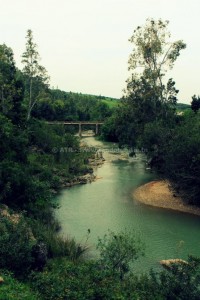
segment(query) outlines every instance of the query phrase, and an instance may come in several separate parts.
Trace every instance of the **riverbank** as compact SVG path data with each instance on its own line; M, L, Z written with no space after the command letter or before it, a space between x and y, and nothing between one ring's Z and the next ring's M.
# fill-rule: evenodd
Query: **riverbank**
M147 205L153 206L161 208L170 209L200 216L200 208L195 206L185 204L181 198L174 195L173 191L170 189L168 181L153 181L141 186L134 191L133 196L136 200Z
M83 175L75 176L70 180L66 179L64 176L60 178L61 186L61 188L68 188L76 185L83 184L91 183L99 179L94 173L95 168L98 167L99 167L104 163L105 159L101 158L96 158L98 159L89 159L88 164L89 168L89 172Z

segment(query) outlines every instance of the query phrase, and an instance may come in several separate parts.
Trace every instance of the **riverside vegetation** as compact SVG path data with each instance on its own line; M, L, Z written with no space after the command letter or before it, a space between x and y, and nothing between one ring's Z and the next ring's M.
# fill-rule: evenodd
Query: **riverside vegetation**
M1 140L0 159L0 299L72 299L76 300L97 299L199 299L199 268L200 262L199 258L189 257L188 264L172 266L169 270L158 273L152 271L148 274L136 275L130 266L140 255L144 255L144 246L136 233L125 232L115 233L110 231L98 240L99 258L95 260L86 259L88 231L85 244L81 244L72 239L62 238L59 234L59 225L54 216L54 210L57 206L53 196L55 191L59 191L63 177L70 181L75 177L91 171L87 161L93 153L81 152L79 139L74 136L74 128L67 129L61 126L50 126L43 120L90 120L94 119L107 120L102 134L125 145L129 139L131 145L145 145L151 158L151 163L167 174L179 188L177 168L185 158L185 164L181 168L181 183L180 190L186 191L186 183L193 183L193 190L187 189L191 202L197 202L198 185L199 157L195 153L200 150L198 146L199 138L197 132L199 124L198 109L179 118L174 112L176 91L173 80L168 82L168 104L164 85L157 86L157 81L163 77L154 66L154 75L146 68L143 76L130 82L131 91L118 109L115 105L118 100L63 92L49 88L47 71L39 63L39 56L32 32L28 29L26 48L23 57L24 69L20 70L16 67L11 49L5 45L0 45L0 134ZM157 34L156 45L150 39L142 45L144 59L150 67L153 50L158 55L163 42L160 42ZM152 20L147 25L147 29L165 30L166 24L161 21L157 22ZM175 45L169 59L173 62L185 44L180 42ZM52 151L53 148L59 149L67 147L77 150L72 152ZM189 171L194 170L193 176L185 176L189 167ZM171 167L176 161L177 166L170 174ZM191 131L185 142L184 138L187 130ZM184 147L188 147L186 152L178 151ZM174 150L168 147L174 143ZM113 104L108 106L107 101ZM168 121L168 127L164 124ZM187 161L184 156L188 155Z
M175 191L174 193L184 199L186 203L193 204L200 206L200 138L199 97L193 95L192 99L191 108L185 110L183 105L177 105L178 91L172 78L166 80L167 70L172 68L180 53L186 46L181 40L173 42L170 41L170 35L167 29L168 22L147 20L145 26L137 28L130 40L133 44L133 50L129 60L129 69L132 70L132 76L127 82L127 88L126 93L120 105L104 125L103 130L103 135L106 139L117 142L121 145L145 149L150 165L153 168L160 174L161 178L168 179L172 187Z

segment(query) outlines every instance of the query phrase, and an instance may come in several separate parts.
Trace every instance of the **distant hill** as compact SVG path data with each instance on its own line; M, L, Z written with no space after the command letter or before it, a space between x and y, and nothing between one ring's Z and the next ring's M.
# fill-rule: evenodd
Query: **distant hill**
M111 108L117 107L116 106L120 103L120 99L117 99L105 97L106 98L102 99L102 102L106 104Z
M82 93L68 92L57 89L51 89L51 93L53 94L55 99L60 99L65 100L71 96L72 97L75 99L78 99L84 101L87 99L88 100L93 100L100 101L108 105L109 108L113 108L117 106L120 102L120 99L110 97L99 95L84 94Z
M177 111L183 111L187 110L191 108L191 105L190 104L178 103L177 102L176 108L177 106Z

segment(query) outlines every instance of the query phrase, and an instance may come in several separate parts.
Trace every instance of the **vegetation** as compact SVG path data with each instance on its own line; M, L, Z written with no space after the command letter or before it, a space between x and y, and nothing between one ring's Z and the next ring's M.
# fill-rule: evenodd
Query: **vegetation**
M117 234L111 231L109 231L103 238L99 238L98 241L97 247L100 251L100 258L99 263L101 264L101 268L108 270L114 274L120 276L118 277L122 280L125 274L130 271L130 263L138 259L139 256L143 255L143 247L139 237L132 233L127 231L123 232Z
M186 46L182 41L170 42L170 34L167 29L168 23L161 20L156 21L150 18L143 27L139 27L135 30L133 35L130 40L133 44L133 50L129 60L129 69L133 71L132 75L127 82L127 89L126 94L120 106L106 122L102 130L103 137L110 140L118 141L120 145L126 145L145 149L151 166L157 170L163 178L168 178L176 192L182 196L186 201L192 204L200 205L200 188L199 180L200 176L199 147L199 97L193 96L190 110L187 105L177 103L178 90L176 89L174 79L165 80L166 71L172 68L180 53Z
M177 111L180 112L185 112L185 110L190 110L191 106L188 104L181 103L177 103L176 106Z
M191 108L196 114L200 108L200 97L198 96L197 98L196 95L195 95L192 97Z
M26 51L23 53L22 58L22 62L24 65L23 71L25 78L28 102L27 120L29 120L31 116L31 113L38 99L38 96L41 91L45 88L47 84L48 78L47 72L43 66L39 65L39 58L40 60L39 54L37 50L37 45L34 43L33 38L33 34L30 28L27 32L27 36Z
M26 283L21 282L14 278L13 274L5 270L0 270L0 273L4 280L4 282L2 283L0 283L0 300L8 300L13 299L18 300L22 299L23 300L36 300L41 299L40 295L37 293L33 292L28 284Z
M0 160L0 278L0 299L72 299L76 300L93 299L200 299L199 271L200 261L196 258L189 258L188 263L183 265L176 265L164 272L139 275L134 274L134 261L144 254L142 243L137 235L127 232L114 233L110 231L98 241L99 258L95 260L84 259L88 246L77 243L74 239L63 238L58 233L60 226L54 217L54 210L57 205L53 199L55 192L59 190L65 180L70 181L75 177L91 171L87 164L90 153L80 151L79 139L73 135L73 128L67 129L61 126L50 125L45 121L78 120L107 120L103 129L103 136L113 141L119 141L120 146L143 147L147 149L151 165L172 181L174 187L192 203L199 204L200 141L199 136L199 113L197 106L199 99L194 96L192 110L181 116L176 113L177 90L174 81L170 78L165 85L164 76L167 67L172 67L185 45L182 41L169 42L168 22L148 20L144 27L138 27L131 38L134 48L129 61L129 66L134 72L128 83L126 96L120 101L104 97L69 93L49 88L47 71L39 63L39 56L32 31L28 29L26 49L23 55L24 67L22 71L16 67L12 50L5 45L0 45L0 135L1 141ZM72 149L75 151L63 151L63 149ZM136 71L140 66L140 72Z

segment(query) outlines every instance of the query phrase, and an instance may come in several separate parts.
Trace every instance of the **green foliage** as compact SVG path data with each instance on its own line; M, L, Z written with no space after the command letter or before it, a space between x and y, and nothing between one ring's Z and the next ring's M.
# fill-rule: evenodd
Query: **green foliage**
M116 234L110 230L107 235L106 233L103 238L99 238L98 241L97 248L100 252L100 258L99 262L102 268L110 270L114 273L118 274L121 279L123 278L126 273L130 270L130 265L133 261L138 259L139 256L144 255L143 249L144 247L140 240L138 236L131 232L125 231Z
M14 221L6 217L0 217L0 246L1 244L0 251L0 268L9 270L13 272L18 276L23 276L27 275L31 268L33 261L32 255L31 254L32 248L35 243L35 241L31 233L30 229L24 221L21 215L18 220Z
M167 271L163 271L158 273L151 272L140 276L129 274L122 280L116 274L105 268L100 268L98 264L94 261L85 261L75 264L65 259L54 260L49 263L43 272L39 273L32 273L31 278L31 283L33 288L40 293L43 299L64 299L83 300L92 299L96 300L100 299L104 300L111 299L115 300L120 299L126 300L127 299L159 300L172 299L181 299L185 300L190 299L195 300L199 299L200 294L199 289L199 259L190 258L187 264L176 265Z
M0 201L18 210L25 210L27 220L20 214L17 222L13 220L13 213L9 217L2 214L0 218L0 268L5 268L11 271L17 276L23 278L33 269L31 284L40 294L33 294L27 284L19 283L9 272L1 270L0 275L4 276L4 283L0 284L0 299L72 299L76 300L93 299L141 299L145 300L178 299L199 299L199 259L189 259L189 263L158 274L153 273L140 276L133 275L130 271L133 261L143 254L143 246L139 238L126 231L117 234L110 232L99 240L97 247L100 251L100 258L96 261L85 261L81 259L87 250L87 245L82 245L73 239L60 237L58 233L59 225L54 218L53 209L57 205L52 200L52 189L59 189L63 181L88 171L86 163L90 153L81 153L78 139L72 135L74 128L67 130L61 126L51 126L37 119L52 120L101 120L106 121L103 127L103 136L122 145L146 147L152 165L166 177L173 181L173 186L192 203L199 204L200 152L198 98L194 95L192 108L196 113L188 112L179 118L176 114L176 98L178 91L175 87L175 83L171 78L164 86L163 78L167 68L171 68L185 45L182 41L170 43L167 28L168 22L148 20L145 26L136 29L130 41L135 45L129 61L131 70L136 71L138 65L142 66L140 76L134 73L127 86L128 95L118 107L118 100L101 96L83 95L48 89L47 83L48 77L44 68L39 65L39 56L36 45L33 41L32 31L28 29L26 50L23 56L24 68L22 72L16 69L12 50L5 45L0 45L0 137L1 141L0 156ZM28 118L35 116L29 122L25 123L25 110ZM48 258L48 264L43 272L42 270Z
M86 160L90 153L79 153L79 142L77 138L65 131L64 127L58 126L51 126L45 123L35 120L31 120L28 128L21 129L14 125L10 119L0 114L0 122L2 125L0 131L0 135L2 139L2 146L0 150L0 156L2 159L0 164L1 168L0 175L0 196L1 202L11 205L12 207L17 206L32 212L40 214L40 210L44 210L51 204L50 189L57 189L62 185L61 176L69 179L78 174L82 174L86 171L85 164ZM74 151L67 151L70 147Z
M109 118L108 118L104 124L103 123L101 134L103 138L104 139L113 142L118 142L118 139L116 131L117 129L117 122L116 118L117 118L116 114L114 114Z
M191 108L196 114L200 108L200 97L196 97L196 95L195 95L192 97Z
M34 43L32 30L28 29L30 30L27 30L27 34L26 38L27 40L26 45L26 49L22 56L22 62L24 65L23 72L25 76L26 80L26 93L28 94L28 98L27 100L28 104L27 115L27 120L29 120L31 116L31 113L38 99L38 96L41 91L41 90L45 90L47 82L49 78L45 69L43 66L39 65L39 58L40 60L39 54L37 50L37 45Z
M57 224L51 221L49 224L46 224L39 222L38 221L32 222L32 230L34 234L34 236L36 236L38 240L44 242L47 248L48 258L67 257L69 260L76 261L82 258L87 251L89 246L76 242L74 238L66 238L62 236L59 235L57 231L59 224Z
M4 45L0 45L0 112L7 116L11 118L14 124L18 124L18 127L22 125L24 121L24 110L21 104L24 90L23 83L19 75L20 73L15 66L12 49L3 44Z
M54 261L47 266L43 273L32 274L32 284L33 288L40 292L44 299L52 300L55 299L84 300L91 299L114 299L137 299L138 293L134 292L133 288L125 281L121 281L116 277L112 276L109 272L98 268L97 264L91 261L87 262L82 262L77 265L63 259Z
M106 129L109 122L114 122L109 133L109 129L105 131L105 136L113 135L113 128L115 128L115 134L120 144L127 144L133 147L137 145L143 134L146 124L152 122L161 120L166 123L175 118L176 98L178 91L175 87L175 82L170 78L165 85L162 80L168 68L172 68L182 49L187 46L181 41L171 42L169 39L170 35L167 29L168 21L148 19L143 27L138 26L129 41L133 44L133 50L129 59L129 70L133 70L131 78L127 80L127 95L123 100L121 106L117 109L116 116L107 122Z
M74 299L78 300L95 299L93 296L94 294L94 290L93 285L90 279L91 273L93 266L91 263L83 263L76 265L72 263L62 259L61 261L54 261L50 264L48 266L43 273L33 274L32 277L33 288L39 291L44 299L52 300L55 299Z
M162 286L162 294L164 299L180 299L185 300L189 299L194 300L198 300L200 297L200 259L192 257L189 257L188 264L180 264L172 266L170 270L167 272L160 273L159 280L160 290Z
M98 248L100 251L100 259L97 261L81 261L74 263L65 259L53 260L48 264L42 273L32 273L32 287L41 293L44 299L81 299L128 299L129 296L132 299L137 299L138 293L133 282L132 275L124 277L125 273L127 273L131 262L138 258L143 252L143 247L138 237L129 233L130 232L126 231L115 235L112 231L107 235L105 235L103 239L99 239Z
M176 123L172 120L167 124L161 121L159 122L154 121L145 125L144 132L140 142L148 151L148 156L150 160L150 165L156 169L163 177L168 178L176 192L184 199L191 204L200 205L199 196L200 191L199 188L200 184L199 180L200 176L200 159L199 161L200 153L200 141L199 136L200 124L199 115L194 114L191 110L191 112L180 117L176 116Z
M182 122L175 128L172 139L169 141L169 145L166 150L165 161L164 167L165 173L172 181L176 189L183 197L187 201L192 204L200 205L199 195L200 191L200 184L199 180L200 176L200 138L199 134L200 126L200 121L199 116L194 114L192 115L184 117Z
M13 102L12 99L13 96L16 91L14 87L13 81L14 81L16 69L15 66L12 49L3 44L4 45L0 45L0 111L4 113L5 114L7 114L12 107Z
M3 278L4 282L0 284L0 300L12 300L10 299L19 300L37 300L42 298L39 298L39 294L36 293L31 290L28 284L23 283L15 279L12 273L9 272L4 270L0 270L0 276Z
M170 41L170 34L167 29L168 21L157 20L151 19L147 19L146 23L143 27L138 26L134 31L133 35L130 39L130 42L133 43L134 47L129 59L129 69L135 71L131 78L128 82L128 89L131 92L133 80L138 78L137 73L139 69L139 76L144 76L144 77L152 87L158 95L159 93L160 101L164 102L173 100L173 93L175 96L177 92L174 88L173 81L169 80L166 87L163 85L162 80L164 75L169 68L172 69L174 63L180 54L181 50L186 48L186 44L180 40L173 42Z
M116 108L120 103L121 101L117 99L107 98L103 99L102 102L108 105L108 107L112 109L112 108Z
M116 99L110 99L104 97L80 94L73 93L69 93L58 90L51 90L49 89L48 93L41 94L33 110L33 116L38 117L36 118L52 121L56 120L59 121L65 120L68 121L73 121L77 120L84 121L94 120L103 121L108 118L112 114L113 108L117 106L118 102Z
M181 103L177 103L176 106L176 110L179 112L184 112L189 109L190 109L190 105L189 104Z
M122 100L122 105L117 108L115 113L106 122L103 127L102 133L103 137L114 141L118 141L120 146L125 145L146 149L151 167L154 167L164 178L168 178L176 192L185 199L188 203L199 205L200 182L199 151L200 147L199 140L199 114L197 113L199 108L199 97L193 96L192 106L191 107L195 114L191 110L187 110L183 115L177 113L177 109L182 109L186 106L182 104L176 105L178 91L175 87L175 82L170 78L165 85L163 79L168 68L172 68L182 49L187 46L181 41L169 42L170 35L167 29L168 23L160 20L157 21L149 19L143 27L138 27L134 32L130 40L135 45L129 60L129 69L133 71L132 77L128 80L127 89L127 96ZM138 69L141 71L137 74Z

